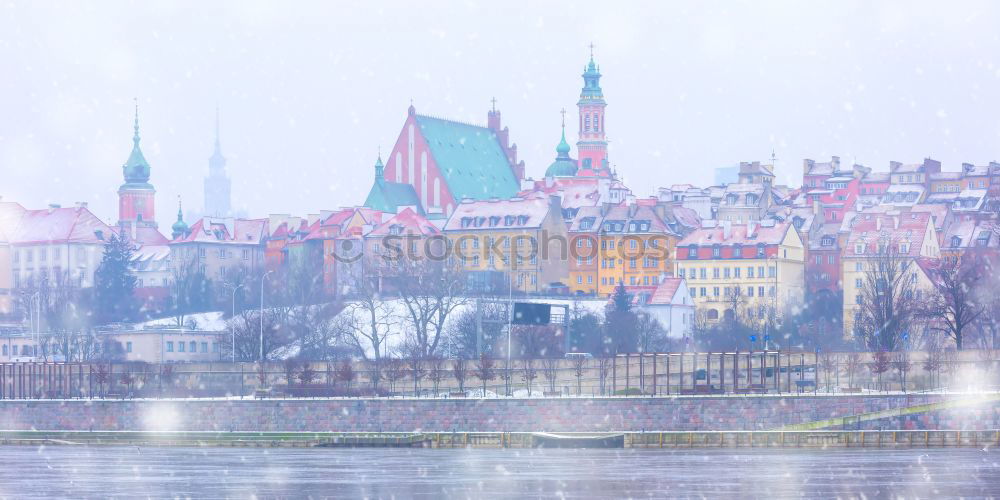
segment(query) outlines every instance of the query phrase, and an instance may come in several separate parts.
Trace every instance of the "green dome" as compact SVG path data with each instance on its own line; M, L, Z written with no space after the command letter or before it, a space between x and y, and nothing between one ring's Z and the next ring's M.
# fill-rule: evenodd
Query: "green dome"
M571 177L576 175L577 171L577 167L576 162L570 159L556 159L547 169L545 173L545 177Z
M179 200L177 217L177 221L171 226L172 231L172 235L174 239L178 238L180 236L186 235L189 231L189 226L183 221L182 208Z
M569 155L570 147L565 138L565 123L562 124L562 135L559 143L556 148L557 156L555 160L547 169L545 173L545 177L566 177L575 176L577 172L577 164Z

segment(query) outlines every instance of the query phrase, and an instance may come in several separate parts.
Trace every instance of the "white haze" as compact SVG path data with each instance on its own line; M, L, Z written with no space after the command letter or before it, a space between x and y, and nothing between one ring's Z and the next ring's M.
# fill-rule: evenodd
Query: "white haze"
M370 184L377 147L388 149L396 138L411 98L419 112L482 123L494 95L532 176L538 177L552 158L559 135L559 108L574 111L589 43L594 42L607 98L611 161L639 195L651 194L656 186L680 182L711 183L713 168L778 155L779 180L798 184L802 157L825 159L834 154L883 170L891 159L914 163L930 155L955 171L963 160L980 164L1000 158L1000 38L1000 4L988 2L613 2L608 0L563 2L56 2L25 1L0 3L0 196L32 207L86 200L101 218L116 219L116 192L131 144L132 97L139 96L144 151L151 164L161 226L173 219L177 194L195 211L202 207L202 181L212 147L214 107L222 106L222 142L233 182L233 202L257 217L270 213L300 214L362 202Z

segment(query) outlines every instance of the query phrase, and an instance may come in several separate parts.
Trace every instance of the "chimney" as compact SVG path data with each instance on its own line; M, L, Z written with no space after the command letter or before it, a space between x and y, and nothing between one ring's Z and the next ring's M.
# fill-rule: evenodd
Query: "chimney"
M838 156L832 156L831 159L831 163L835 172L840 170L840 157Z
M803 162L803 175L808 175L814 165L814 160L808 159L804 159Z
M902 166L902 163L897 161L890 161L890 173L893 172L901 166Z
M722 233L723 241L729 240L732 232L731 221L722 221L722 228L723 232Z

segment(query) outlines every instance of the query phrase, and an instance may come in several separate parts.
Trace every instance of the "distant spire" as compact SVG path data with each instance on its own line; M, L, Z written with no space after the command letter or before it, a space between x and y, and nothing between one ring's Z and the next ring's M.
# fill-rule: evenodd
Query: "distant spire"
M492 111L495 112L496 112L496 106L497 100L494 96L491 100L492 106Z
M384 182L384 165L381 156L380 145L378 151L378 155L377 160L375 166L375 178L376 182Z
M178 218L178 221L182 221L183 216L182 213L182 200L181 195L178 195L178 210L177 214Z
M595 45L591 42L589 46L590 50L590 57L591 61L593 61L594 55L594 51Z

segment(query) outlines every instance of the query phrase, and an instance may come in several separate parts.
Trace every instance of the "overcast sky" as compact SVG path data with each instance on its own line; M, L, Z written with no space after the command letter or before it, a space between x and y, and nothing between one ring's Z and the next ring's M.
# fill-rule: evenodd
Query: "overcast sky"
M233 203L257 217L272 213L302 214L361 203L370 187L377 147L388 148L399 134L411 98L419 112L484 124L494 95L531 176L538 178L555 155L561 107L574 112L591 41L602 70L612 162L639 197L652 194L657 186L683 182L710 184L713 168L777 155L779 180L799 184L802 158L826 159L835 154L885 171L890 160L917 162L929 155L956 171L963 161L982 164L1000 157L1000 2L588 2L569 2L250 2L3 2L0 6L0 196L34 208L83 200L110 223L117 219L116 192L131 145L132 96L139 97L143 151L151 164L161 227L169 226L180 194L189 208L202 208L202 182L212 148L215 105L222 107L222 146L233 182Z

